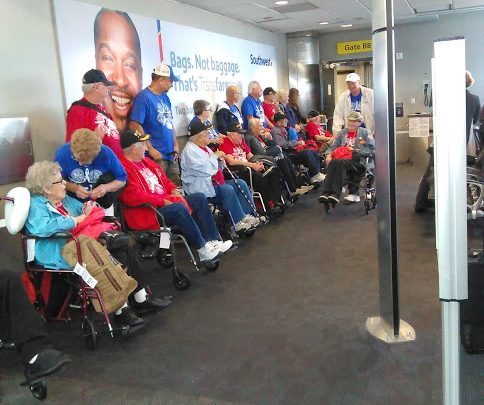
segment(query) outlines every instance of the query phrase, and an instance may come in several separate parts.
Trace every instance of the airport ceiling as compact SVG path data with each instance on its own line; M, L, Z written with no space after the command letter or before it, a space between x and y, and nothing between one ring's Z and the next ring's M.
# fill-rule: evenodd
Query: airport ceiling
M199 9L253 24L259 27L273 32L284 33L298 33L307 34L339 31L371 27L372 0L290 0L283 2L275 0L177 0L181 3L193 6ZM484 10L484 0L394 0L394 14L396 23L405 23L436 20L439 14L444 14Z

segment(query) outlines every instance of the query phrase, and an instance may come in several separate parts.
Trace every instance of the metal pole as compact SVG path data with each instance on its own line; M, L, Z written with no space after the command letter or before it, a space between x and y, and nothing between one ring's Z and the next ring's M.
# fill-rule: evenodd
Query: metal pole
M376 184L378 203L377 217L378 227L379 284L380 296L380 316L368 318L366 324L367 329L372 335L389 343L403 342L415 339L415 333L412 327L399 319L398 274L397 225L396 192L396 177L395 98L394 33L393 0L373 0L373 61L374 69L373 73L375 97Z

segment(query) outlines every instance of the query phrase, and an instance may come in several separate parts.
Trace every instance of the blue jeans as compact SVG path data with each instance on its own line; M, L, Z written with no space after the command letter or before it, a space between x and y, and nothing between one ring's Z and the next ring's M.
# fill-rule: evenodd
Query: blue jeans
M205 240L209 241L216 240L220 240L221 237L212 214L210 210L206 196L202 193L195 193L190 195L184 196L189 205L192 209L192 215L202 234Z
M181 203L174 203L169 205L157 208L164 217L167 226L178 226L183 236L187 239L188 243L198 249L202 248L205 245L206 241L202 235L200 229L195 221L189 213L186 207Z
M229 211L235 223L237 223L247 215L252 212L252 209L247 201L233 180L227 180L224 185L215 185L214 187L216 194L213 199L216 205L227 211ZM251 195L246 182L239 178L238 183L248 197L252 199Z

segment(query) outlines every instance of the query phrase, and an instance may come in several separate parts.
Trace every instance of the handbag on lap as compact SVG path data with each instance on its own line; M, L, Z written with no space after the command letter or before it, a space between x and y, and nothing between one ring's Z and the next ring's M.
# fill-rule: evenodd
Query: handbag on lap
M89 270L88 271L98 282L95 288L100 294L103 299L107 313L113 312L120 308L128 300L128 296L134 291L137 286L137 282L127 274L125 269L109 252L104 246L94 239L84 235L78 236L83 264L78 258L75 241L71 241L64 246L62 253L64 258L73 268L78 262ZM102 312L98 299L91 299L94 307L97 312Z

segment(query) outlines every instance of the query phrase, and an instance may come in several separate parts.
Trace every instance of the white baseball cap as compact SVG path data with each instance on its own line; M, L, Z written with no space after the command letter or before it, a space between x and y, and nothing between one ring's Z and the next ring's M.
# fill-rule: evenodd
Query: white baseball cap
M360 81L360 76L358 74L354 73L351 73L346 76L345 82L355 82Z
M153 73L154 73L159 76L167 77L171 77L172 81L176 82L180 80L179 77L174 74L172 67L163 63L161 63L153 69Z

